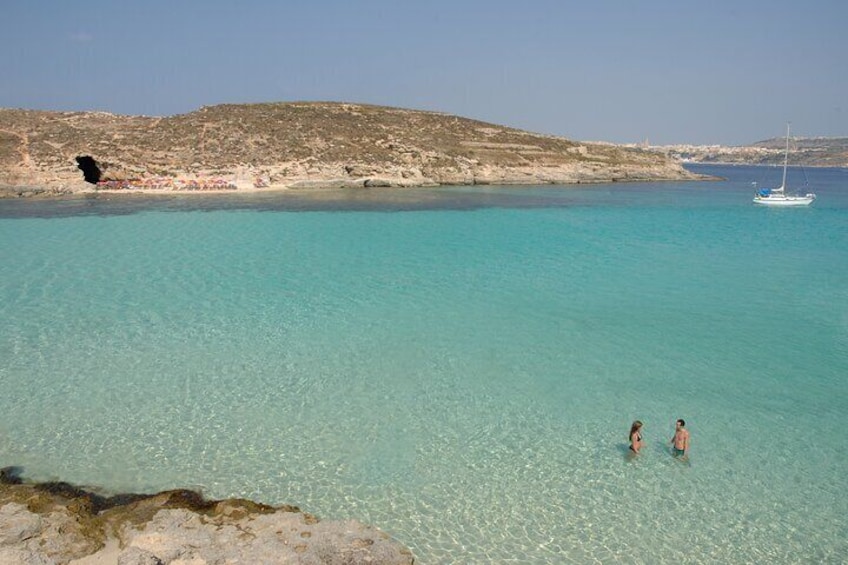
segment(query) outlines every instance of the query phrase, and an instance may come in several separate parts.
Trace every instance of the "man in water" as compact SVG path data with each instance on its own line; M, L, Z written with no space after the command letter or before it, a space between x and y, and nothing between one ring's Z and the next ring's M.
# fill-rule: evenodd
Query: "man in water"
M686 459L688 455L690 438L688 430L685 429L685 421L679 418L676 422L676 431L671 441L672 445L672 455L677 458Z

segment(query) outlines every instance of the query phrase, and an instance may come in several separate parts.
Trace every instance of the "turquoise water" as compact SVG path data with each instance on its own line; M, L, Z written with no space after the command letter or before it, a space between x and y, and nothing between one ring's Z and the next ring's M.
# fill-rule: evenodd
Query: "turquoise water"
M752 181L764 185L781 170L736 167L699 169L728 176L721 182L552 187L451 188L246 198L199 196L148 200L0 201L0 465L22 465L26 475L132 492L198 486L208 497L246 497L270 503L292 503L323 518L353 518L378 526L411 547L420 563L521 563L842 562L848 559L848 435L843 428L848 407L848 170L805 171L820 199L810 209L774 210L751 206ZM690 465L671 459L666 447L675 419L683 417L693 437ZM632 419L645 421L646 452L628 460L626 438Z

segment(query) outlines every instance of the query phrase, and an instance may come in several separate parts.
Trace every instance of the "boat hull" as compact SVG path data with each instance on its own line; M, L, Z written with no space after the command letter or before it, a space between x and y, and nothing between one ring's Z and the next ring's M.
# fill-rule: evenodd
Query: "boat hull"
M809 206L815 199L815 194L808 194L804 196L768 196L764 197L756 196L753 200L754 204L769 206L789 207L792 206Z

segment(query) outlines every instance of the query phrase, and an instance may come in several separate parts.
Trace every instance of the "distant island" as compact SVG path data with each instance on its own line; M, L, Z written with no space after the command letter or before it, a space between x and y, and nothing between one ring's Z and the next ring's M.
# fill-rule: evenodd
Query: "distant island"
M277 189L300 189L512 184L570 184L627 181L696 179L701 177L685 170L678 160L656 151L598 143L583 143L441 113L349 103L295 102L211 106L186 114L167 117L124 116L100 112L55 112L0 108L0 196L36 196L108 191L257 191Z
M786 138L773 138L767 140L759 141L746 146L698 145L680 145L650 146L646 144L635 144L630 146L658 152L683 162L764 165L782 165L785 151ZM817 167L848 167L848 137L833 138L821 137L812 138L795 138L790 140L790 164L798 166Z

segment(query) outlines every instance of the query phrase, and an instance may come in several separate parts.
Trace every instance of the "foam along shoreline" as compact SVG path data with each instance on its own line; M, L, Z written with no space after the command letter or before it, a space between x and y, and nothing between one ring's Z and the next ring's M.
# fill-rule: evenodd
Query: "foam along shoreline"
M192 490L174 490L151 494L126 494L106 495L62 482L27 483L20 475L20 467L0 468L0 563L69 564L75 565L155 563L296 563L399 564L410 565L415 561L412 552L382 531L355 521L322 521L294 506L271 506L243 499L209 500Z

